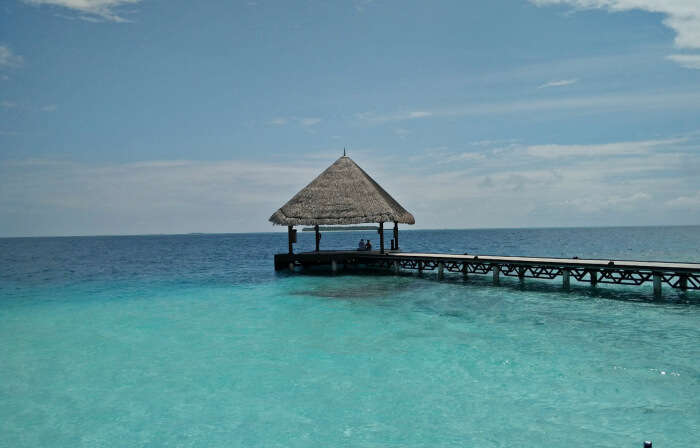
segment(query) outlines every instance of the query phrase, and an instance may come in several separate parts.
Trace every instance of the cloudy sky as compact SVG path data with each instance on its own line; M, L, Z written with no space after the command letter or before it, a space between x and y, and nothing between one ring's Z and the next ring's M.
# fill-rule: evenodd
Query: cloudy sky
M215 1L153 0L5 0L0 7L0 236L272 231L268 218L280 206L347 149L348 154L416 216L417 228L520 227L682 224L700 224L700 0L501 0L489 2L384 0Z

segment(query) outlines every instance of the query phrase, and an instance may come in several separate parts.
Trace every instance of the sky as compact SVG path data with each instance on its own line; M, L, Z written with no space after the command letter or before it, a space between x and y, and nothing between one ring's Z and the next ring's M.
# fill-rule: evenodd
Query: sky
M270 215L342 154L342 149L416 217L416 229L700 224L700 0L497 0L489 2L388 0L209 1L159 0L4 0L0 6L0 236L257 232L283 230L267 222Z

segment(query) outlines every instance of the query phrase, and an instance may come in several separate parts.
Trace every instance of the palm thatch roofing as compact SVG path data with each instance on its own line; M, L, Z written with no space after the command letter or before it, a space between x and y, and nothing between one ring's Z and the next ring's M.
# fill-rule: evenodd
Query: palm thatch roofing
M269 219L273 224L290 226L297 225L336 225L391 222L414 224L415 220L412 214L407 211L350 158L344 155L337 160L315 179L273 214Z

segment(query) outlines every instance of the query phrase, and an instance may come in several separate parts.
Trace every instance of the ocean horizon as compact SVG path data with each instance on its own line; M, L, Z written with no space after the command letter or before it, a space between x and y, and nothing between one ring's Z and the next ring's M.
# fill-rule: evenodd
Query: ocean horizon
M400 228L401 233L418 231L429 232L452 231L504 230L524 230L571 229L612 229L659 228L700 227L700 224L647 224L643 225L610 225L588 226L575 225L567 226L528 226L524 227L510 226L432 228L417 228L413 226L402 225ZM206 235L231 235L254 234L277 234L282 233L286 234L287 231L285 226L273 226L273 230L263 231L225 232L200 232L196 231L186 232L144 233L133 233L77 234L43 235L45 234L33 235L22 235L0 236L0 239L31 238L67 238L90 237L167 236ZM367 232L367 229L343 229L341 230L332 230L332 232Z

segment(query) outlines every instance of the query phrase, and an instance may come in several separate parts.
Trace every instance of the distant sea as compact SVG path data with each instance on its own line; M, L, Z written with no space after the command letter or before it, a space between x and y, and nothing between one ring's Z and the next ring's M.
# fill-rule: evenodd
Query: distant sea
M655 448L698 446L700 438L700 293L665 289L663 300L653 300L650 287L590 286L574 283L567 293L558 282L504 279L499 287L477 276L436 281L433 275L290 274L273 272L273 253L286 251L286 233L35 238L0 239L0 447L258 447L641 447L643 440L653 440ZM676 227L401 231L402 250L479 254L582 257L700 262L700 226ZM322 249L353 248L361 237L378 243L376 232L327 232L322 238ZM314 235L301 232L296 250L312 250Z

